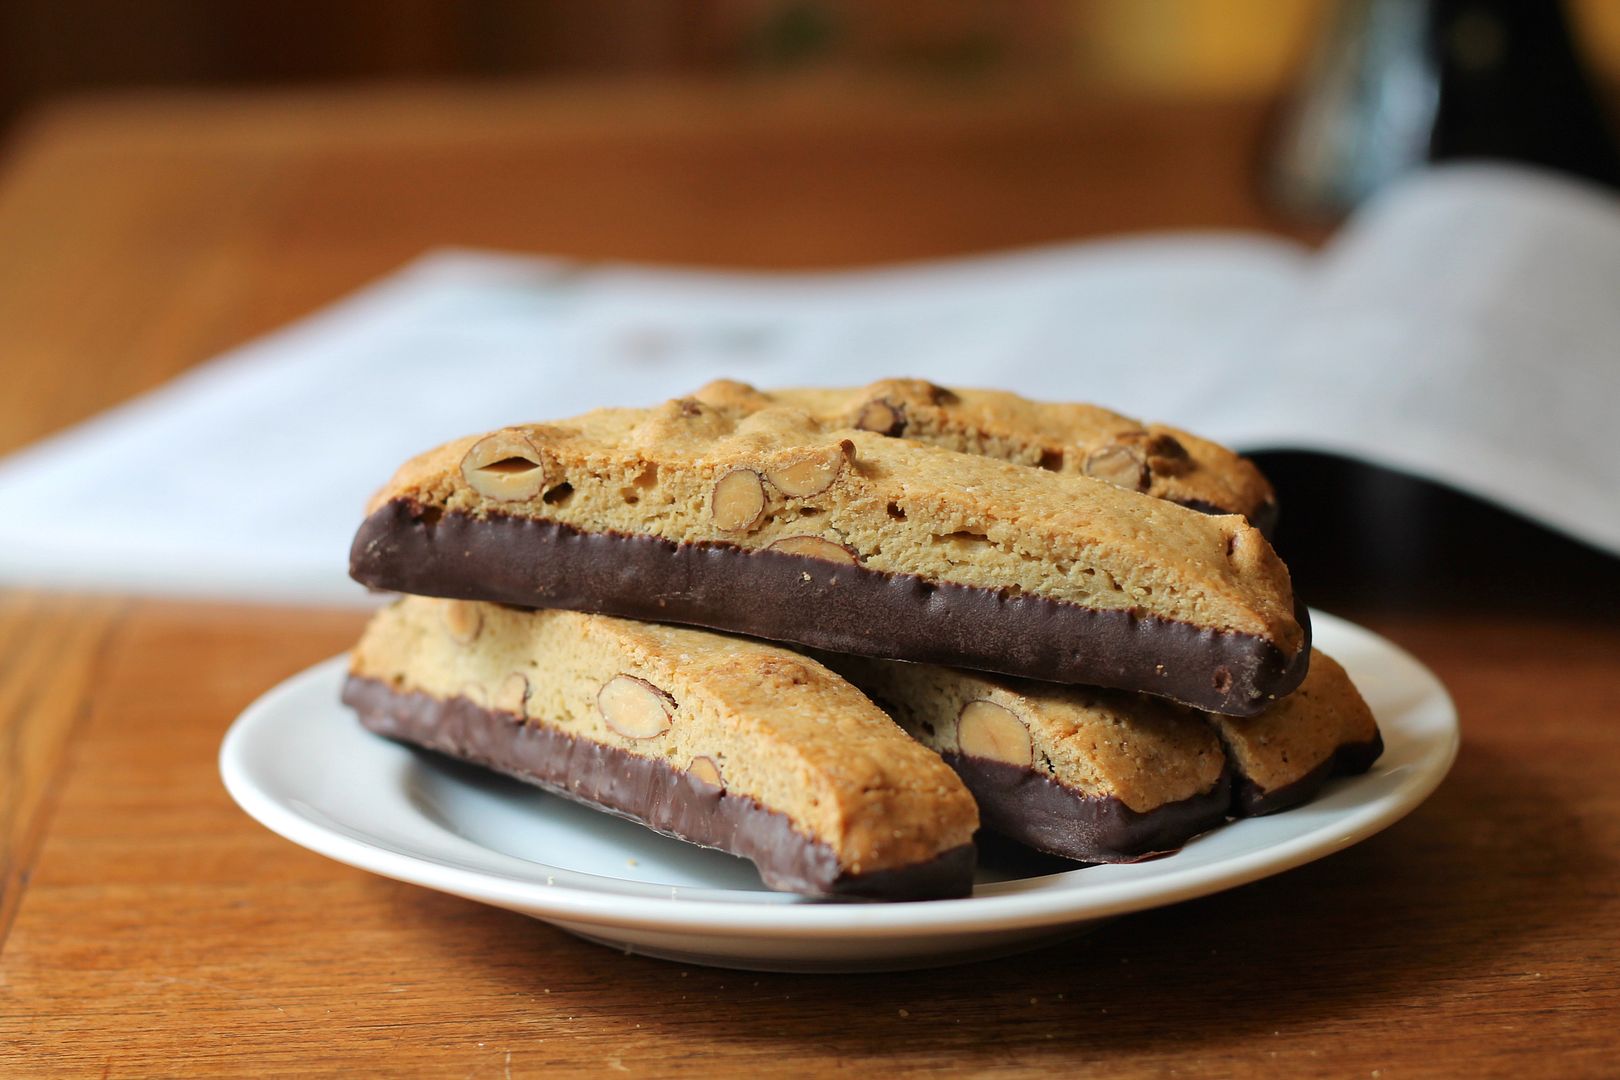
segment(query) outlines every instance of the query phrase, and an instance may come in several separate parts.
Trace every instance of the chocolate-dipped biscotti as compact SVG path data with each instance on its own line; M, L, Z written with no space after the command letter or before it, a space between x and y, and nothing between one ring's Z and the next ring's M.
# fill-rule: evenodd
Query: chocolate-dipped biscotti
M1331 777L1365 772L1382 752L1381 738L1370 710L1339 663L1317 652L1303 686L1256 717L1232 718L1187 709L1143 695L1046 684L927 665L823 654L818 657L879 704L914 738L937 752L958 772L979 804L983 827L1042 851L1086 862L1127 862L1176 849L1228 817L1272 813L1310 800Z
M1110 484L858 430L829 431L801 410L775 407L745 414L683 398L652 410L600 410L569 421L512 427L439 447L406 464L375 499L351 551L351 574L369 587L419 594L595 611L641 619L694 624L835 651L928 662L1151 693L1217 712L1250 716L1299 685L1309 661L1308 630L1285 568L1261 534L1237 516L1212 516Z
M1303 685L1256 717L1209 717L1221 739L1235 775L1233 812L1242 817L1275 812L1310 800L1331 777L1366 772L1383 752L1382 738L1373 714L1341 665L1317 650Z
M1151 697L1107 690L1058 686L938 667L823 654L822 659L886 710L911 736L940 754L962 778L978 802L984 828L1038 850L1088 863L1130 862L1179 849L1188 839L1225 822L1232 790L1221 743L1203 715Z
M878 899L929 899L968 895L974 866L975 803L955 774L855 689L811 659L771 645L704 632L564 611L519 611L494 605L407 597L375 615L354 653L343 697L370 730L524 779L559 795L642 823L669 835L751 859L770 888L814 895Z
M747 411L782 405L804 409L828 427L867 430L1062 473L1087 475L1211 514L1241 513L1268 537L1278 516L1274 490L1254 463L1216 443L1165 425L1144 423L1091 404L1037 402L1005 391L944 388L920 379L884 379L861 388L760 390L743 383L723 379L704 386L693 397L720 408Z

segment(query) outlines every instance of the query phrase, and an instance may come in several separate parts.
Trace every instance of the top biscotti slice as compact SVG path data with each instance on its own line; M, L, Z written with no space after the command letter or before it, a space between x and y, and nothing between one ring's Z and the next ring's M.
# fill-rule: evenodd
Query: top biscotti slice
M1062 473L1086 475L1212 514L1239 513L1268 536L1276 522L1277 504L1272 486L1252 462L1221 445L1173 427L1139 421L1093 404L1039 402L1005 391L941 387L921 379L884 379L860 388L803 388L763 391L734 380L713 381L692 395L722 409L749 411L782 405L803 409L828 426L866 430Z
M1295 688L1308 666L1308 634L1283 565L1264 538L1237 516L1211 516L1081 476L1069 476L862 431L828 431L802 411L776 407L741 416L684 398L650 410L599 410L566 422L518 426L448 444L407 463L375 499L351 551L351 574L367 586L409 593L595 611L653 621L689 623L842 652L977 668L1043 680L1100 685L1157 694L1216 712L1248 716Z
M670 835L752 859L771 888L821 895L877 899L928 899L967 895L971 887L977 814L972 797L941 759L915 742L852 686L817 663L780 646L706 632L568 611L523 611L486 604L407 597L375 615L353 654L344 696L371 730L507 773L582 803L635 820Z

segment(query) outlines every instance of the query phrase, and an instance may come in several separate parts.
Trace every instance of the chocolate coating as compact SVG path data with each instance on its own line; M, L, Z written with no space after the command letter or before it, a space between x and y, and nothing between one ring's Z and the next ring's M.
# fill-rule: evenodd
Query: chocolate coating
M948 583L770 550L745 550L725 543L676 543L655 537L583 532L553 521L493 515L483 519L392 500L367 517L351 547L350 576L369 587L406 593L598 612L648 621L684 623L847 653L971 668L1048 681L1094 685L1155 694L1215 713L1252 716L1300 684L1309 664L1309 622L1303 604L1296 609L1306 640L1291 657L1262 638L1121 610L1102 610L1026 594Z
M787 815L766 809L751 798L729 794L664 763L484 708L465 698L440 699L417 692L398 692L381 680L350 676L341 696L369 730L501 772L582 804L623 817L673 837L747 858L756 865L767 887L777 890L848 899L917 900L968 896L971 890L976 853L969 843L920 864L857 874L844 870L834 849L796 830Z
M1298 779L1269 791L1263 791L1249 778L1239 775L1232 787L1232 812L1234 816L1263 816L1299 805L1312 799L1331 778L1365 773L1382 754L1384 747L1381 734L1376 732L1371 740L1342 745L1327 759Z
M1226 771L1208 791L1143 812L1134 811L1117 798L1089 796L1059 783L1035 769L973 756L946 754L942 757L954 768L979 804L982 827L1040 851L1087 863L1132 863L1174 852L1194 836L1224 824L1231 799L1230 775Z

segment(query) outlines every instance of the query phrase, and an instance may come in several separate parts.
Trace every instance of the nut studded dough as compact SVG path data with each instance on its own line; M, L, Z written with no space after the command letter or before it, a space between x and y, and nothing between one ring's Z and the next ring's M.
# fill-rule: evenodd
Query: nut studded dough
M1175 428L1140 422L1095 405L1039 402L1003 391L941 387L920 379L884 379L861 388L760 390L743 383L723 379L706 385L692 396L718 408L746 412L783 405L805 410L827 425L872 431L1067 474L1083 474L1210 513L1239 513L1268 533L1276 515L1275 491L1253 463L1220 445Z
M984 757L1033 770L1091 798L1114 798L1140 814L1211 790L1226 767L1221 744L1200 713L1144 696L1082 687L1066 687L925 665L851 657L823 657L841 674L885 708L908 733L936 752Z
M915 739L944 756L961 774L980 805L985 828L1051 853L1088 862L1124 861L1177 848L1189 838L1224 822L1230 801L1225 758L1219 738L1200 713L1142 695L997 677L930 665L821 654L823 660L879 704Z
M1305 630L1297 619L1287 571L1263 536L1237 516L1211 516L1107 484L857 430L828 431L799 409L769 408L741 416L687 398L649 410L605 409L559 423L518 426L448 444L408 462L371 504L372 511L396 504L431 526L440 514L555 522L587 534L609 534L754 551L769 549L834 564L1070 604L1095 611L1154 617L1200 630L1259 641L1286 658L1304 659ZM356 542L356 576L372 586L423 592L367 571L376 540ZM510 602L547 605L528 596L463 594ZM760 595L760 605L784 599Z
M438 699L463 698L489 710L664 764L788 818L797 832L832 849L845 873L858 875L912 866L968 844L977 826L976 806L955 775L935 755L917 744L848 683L808 658L768 644L701 631L564 611L521 611L488 604L407 596L375 616L353 654L350 675Z
M1031 802L1016 795L1002 773L983 776L962 768L964 757L1026 769L1088 799L1115 799L1136 814L1150 814L1214 790L1226 771L1234 781L1230 801L1202 819L1205 828L1229 811L1238 816L1269 813L1305 802L1332 776L1365 772L1383 750L1375 717L1340 664L1317 651L1302 687L1255 717L1233 718L1182 708L1142 695L1038 683L934 666L822 654L821 659L883 707L907 732L957 766L980 803L986 827L1031 842L1021 831ZM1185 814L1173 826L1192 836L1199 819ZM1073 844L1055 853L1081 858L1097 855ZM1034 841L1050 850L1056 831L1050 827ZM1080 840L1095 843L1094 827Z

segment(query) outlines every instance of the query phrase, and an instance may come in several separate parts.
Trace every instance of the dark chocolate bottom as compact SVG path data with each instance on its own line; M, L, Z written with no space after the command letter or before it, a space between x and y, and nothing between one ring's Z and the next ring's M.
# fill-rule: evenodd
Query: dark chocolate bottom
M1339 746L1330 757L1296 780L1269 791L1262 791L1250 778L1239 775L1232 789L1232 814L1239 817L1267 815L1299 805L1312 799L1331 778L1365 773L1381 755L1384 748L1381 734L1376 732L1371 740Z
M464 698L439 699L417 692L398 692L381 680L350 676L341 695L369 730L504 773L585 805L623 817L673 837L750 859L770 889L846 899L915 900L966 897L971 891L976 854L970 843L916 865L857 874L846 872L832 848L797 831L787 816L764 808L751 798L733 795L662 763L484 708Z
M1117 798L1089 796L1056 782L1034 769L976 757L945 753L944 759L954 768L979 804L982 827L1042 852L1088 863L1129 863L1172 853L1193 837L1225 823L1231 798L1229 773L1224 772L1211 790L1143 812L1134 811Z
M477 518L394 501L379 508L360 527L351 550L350 575L368 587L414 594L598 612L647 621L684 623L846 653L965 667L1054 682L1087 684L1157 694L1207 711L1236 716L1256 715L1302 682L1309 663L1309 622L1303 604L1296 611L1306 636L1293 655L1260 637L1204 628L1135 611L1103 610L1027 594L936 581L770 550L745 550L725 543L677 543L649 536L583 532L553 521L501 516Z

